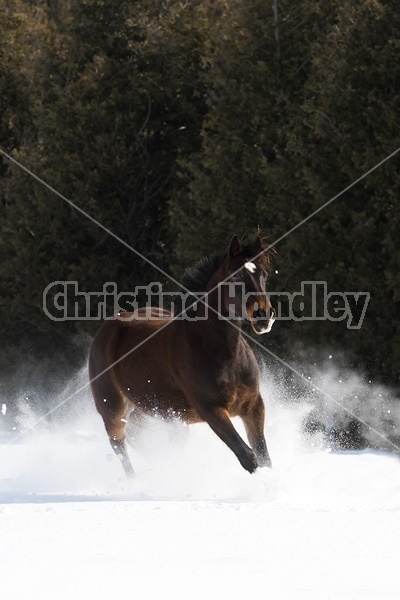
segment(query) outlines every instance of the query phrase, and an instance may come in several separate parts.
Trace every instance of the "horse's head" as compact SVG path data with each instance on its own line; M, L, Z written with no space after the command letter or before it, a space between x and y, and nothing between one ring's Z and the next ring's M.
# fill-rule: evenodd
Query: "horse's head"
M270 331L275 320L275 312L265 290L266 282L271 266L271 259L274 252L273 248L264 245L259 235L253 241L243 244L236 235L231 240L228 251L226 265L228 282L237 284L238 294L242 300L241 309L250 321L255 333L262 334Z

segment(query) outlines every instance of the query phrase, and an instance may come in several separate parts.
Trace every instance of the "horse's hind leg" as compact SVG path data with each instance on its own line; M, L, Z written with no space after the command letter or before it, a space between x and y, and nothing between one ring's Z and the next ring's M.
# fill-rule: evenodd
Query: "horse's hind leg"
M145 418L142 412L134 406L131 411L127 420L125 429L126 437L126 442L130 448L137 448L137 441L141 431L143 429L145 422Z
M125 435L126 419L118 414L103 416L105 427L108 434L110 443L115 453L121 462L126 474L129 478L133 477L135 474L128 454Z
M258 395L257 399L254 404L249 407L241 416L244 423L249 442L257 458L258 465L261 467L271 467L272 465L267 446L264 433L265 409L261 395Z
M121 393L116 390L112 382L104 376L92 382L92 389L95 400L96 407L103 420L110 442L112 448L119 459L128 477L134 476L134 471L128 455L125 438L125 430L128 416L131 409L129 405L129 400Z
M117 440L110 437L110 443L115 453L121 462L127 476L131 478L135 476L135 472L134 471L128 455L127 450L125 439Z

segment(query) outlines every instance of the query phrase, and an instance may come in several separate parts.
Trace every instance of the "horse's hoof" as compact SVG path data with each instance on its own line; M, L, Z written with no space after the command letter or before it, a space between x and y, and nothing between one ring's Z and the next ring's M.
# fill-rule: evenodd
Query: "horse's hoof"
M255 455L252 451L248 451L250 452L240 459L241 464L245 470L246 470L250 473L253 473L258 467L259 466Z

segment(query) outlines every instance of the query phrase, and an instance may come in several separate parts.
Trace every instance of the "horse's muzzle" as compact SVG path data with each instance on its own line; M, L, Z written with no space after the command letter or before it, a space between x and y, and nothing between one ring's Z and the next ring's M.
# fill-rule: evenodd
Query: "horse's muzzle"
M271 307L267 314L263 309L258 309L253 312L253 316L251 320L252 327L255 333L259 335L270 332L273 324L275 321L275 310Z

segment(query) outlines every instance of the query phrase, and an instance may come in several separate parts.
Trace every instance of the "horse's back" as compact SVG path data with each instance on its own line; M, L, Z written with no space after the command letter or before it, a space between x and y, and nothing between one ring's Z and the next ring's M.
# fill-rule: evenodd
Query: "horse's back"
M120 312L116 315L105 320L93 340L89 356L89 369L91 378L104 369L111 368L113 363L119 360L128 352L132 353L136 345L143 345L147 340L149 341L173 320L173 316L168 310L151 307L132 312Z
M157 307L143 307L134 312L122 311L117 314L114 318L118 319L116 320L127 321L125 320L136 322L139 320L150 321L154 319L159 320L169 320L173 318L171 312L165 309Z

